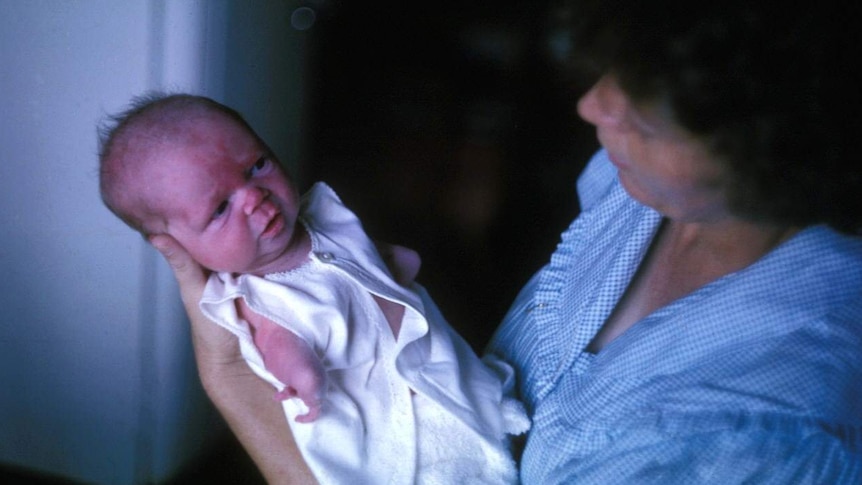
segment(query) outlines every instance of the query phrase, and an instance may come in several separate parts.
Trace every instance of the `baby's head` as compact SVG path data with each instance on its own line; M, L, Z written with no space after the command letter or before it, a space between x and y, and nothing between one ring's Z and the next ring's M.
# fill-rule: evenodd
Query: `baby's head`
M117 216L146 237L156 234L167 234L175 238L202 265L212 270L260 274L287 269L288 261L292 262L291 250L298 246L305 233L297 224L299 200L295 188L267 146L236 111L207 98L182 94L137 98L128 110L114 117L100 131L100 188L103 201Z

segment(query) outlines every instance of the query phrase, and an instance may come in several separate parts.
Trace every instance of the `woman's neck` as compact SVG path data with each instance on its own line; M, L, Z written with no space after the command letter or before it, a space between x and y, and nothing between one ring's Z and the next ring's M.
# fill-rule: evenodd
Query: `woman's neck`
M758 224L736 219L712 223L684 223L671 220L664 221L641 268L647 275L647 285L655 299L652 303L653 309L662 306L720 278L748 267L798 232L799 228L793 227Z
M757 223L737 218L727 218L716 222L692 223L665 220L655 243L662 245L671 262L678 259L688 260L702 258L702 263L723 274L734 272L747 267L798 232L800 228L792 226Z
M754 224L736 219L710 223L687 223L664 219L646 254L628 287L601 329L587 348L588 352L598 352L607 344L643 318L660 308L673 302L722 277L748 267L797 232L798 228Z

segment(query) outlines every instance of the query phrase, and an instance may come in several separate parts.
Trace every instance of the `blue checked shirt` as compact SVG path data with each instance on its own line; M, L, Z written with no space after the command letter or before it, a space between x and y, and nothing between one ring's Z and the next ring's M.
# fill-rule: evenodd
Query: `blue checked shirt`
M799 233L749 267L723 277L654 312L593 355L584 351L629 283L660 222L660 215L630 198L621 187L604 151L596 154L577 183L583 212L566 231L549 264L532 278L517 299L487 350L509 361L516 369L520 394L534 419L521 462L521 479L526 484L660 484L691 483L862 484L862 241L817 225Z

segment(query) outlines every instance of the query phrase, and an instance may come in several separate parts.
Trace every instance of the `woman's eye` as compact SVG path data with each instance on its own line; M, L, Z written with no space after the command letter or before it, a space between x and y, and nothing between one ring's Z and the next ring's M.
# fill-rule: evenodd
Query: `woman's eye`
M255 175L267 168L270 162L267 158L260 158L249 170L249 175Z
M213 214L213 218L217 218L221 216L226 212L228 207L228 203L227 201L223 201L218 205Z

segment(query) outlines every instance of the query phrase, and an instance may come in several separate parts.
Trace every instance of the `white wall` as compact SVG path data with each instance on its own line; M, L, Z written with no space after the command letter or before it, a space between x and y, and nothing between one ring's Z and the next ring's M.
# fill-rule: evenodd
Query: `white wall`
M0 309L0 465L24 466L96 484L157 483L200 452L221 425L201 392L193 366L187 327L171 275L158 255L103 207L98 197L95 125L104 115L124 108L131 96L150 89L187 90L211 96L242 110L284 159L298 161L302 92L303 34L288 28L292 1L187 0L0 0Z

